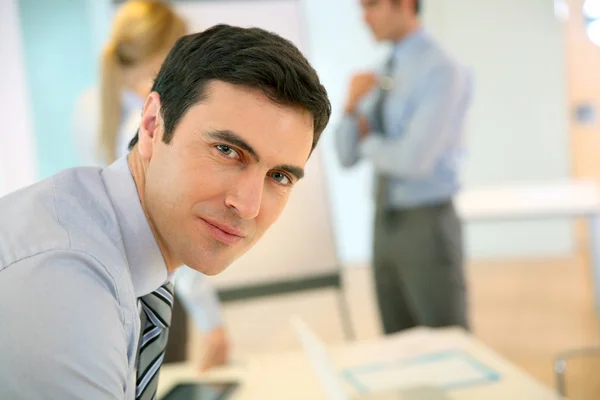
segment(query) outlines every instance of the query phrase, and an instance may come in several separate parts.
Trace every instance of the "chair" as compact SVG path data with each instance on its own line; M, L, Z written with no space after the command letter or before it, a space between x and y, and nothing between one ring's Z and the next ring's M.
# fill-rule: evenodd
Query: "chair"
M569 350L561 353L555 358L554 367L557 391L562 396L571 400L579 400L600 399L600 347L588 347L585 348Z

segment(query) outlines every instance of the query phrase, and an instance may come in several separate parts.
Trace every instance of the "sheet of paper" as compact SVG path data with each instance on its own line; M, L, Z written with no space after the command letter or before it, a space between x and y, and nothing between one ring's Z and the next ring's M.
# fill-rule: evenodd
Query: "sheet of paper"
M462 350L431 353L417 357L388 362L368 364L352 367L343 371L343 375L347 382L359 392L368 393L385 390L407 388L420 385L427 386L433 386L447 390L473 385L479 385L494 382L500 379L500 375Z

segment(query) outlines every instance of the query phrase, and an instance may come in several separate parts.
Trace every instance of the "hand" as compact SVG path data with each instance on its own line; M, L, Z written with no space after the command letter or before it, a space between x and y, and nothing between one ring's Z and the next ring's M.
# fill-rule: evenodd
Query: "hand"
M362 115L358 118L359 138L361 140L365 139L368 136L370 132L370 128L368 120L366 116Z
M359 100L365 95L377 84L378 80L377 76L372 73L361 73L353 76L350 83L348 98L346 105L346 112L354 113Z
M229 340L226 332L223 327L218 327L207 334L206 352L204 355L200 369L203 373L213 367L223 365L227 362L229 350Z

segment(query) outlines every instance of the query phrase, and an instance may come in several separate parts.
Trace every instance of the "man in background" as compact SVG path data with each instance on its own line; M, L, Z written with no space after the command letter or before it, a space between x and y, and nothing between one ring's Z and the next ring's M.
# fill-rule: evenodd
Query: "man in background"
M440 47L422 28L419 17L421 5L419 0L360 0L365 20L377 41L393 43L393 49L380 71L357 74L351 80L343 117L336 133L336 142L339 158L346 168L365 158L373 164L376 175L376 207L373 262L377 297L384 330L388 334L419 325L434 326L458 325L468 328L463 260L462 228L451 200L459 189L458 171L466 115L471 96L471 79L467 70Z

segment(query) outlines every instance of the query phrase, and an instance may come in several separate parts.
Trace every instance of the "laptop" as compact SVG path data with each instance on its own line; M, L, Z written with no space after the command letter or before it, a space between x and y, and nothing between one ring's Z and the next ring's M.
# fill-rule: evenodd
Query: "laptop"
M356 395L352 396L348 394L323 342L316 335L301 318L295 317L291 321L292 326L302 345L320 382L327 394L328 400L448 400L451 398L445 394L444 391L434 386L421 386L396 390Z

